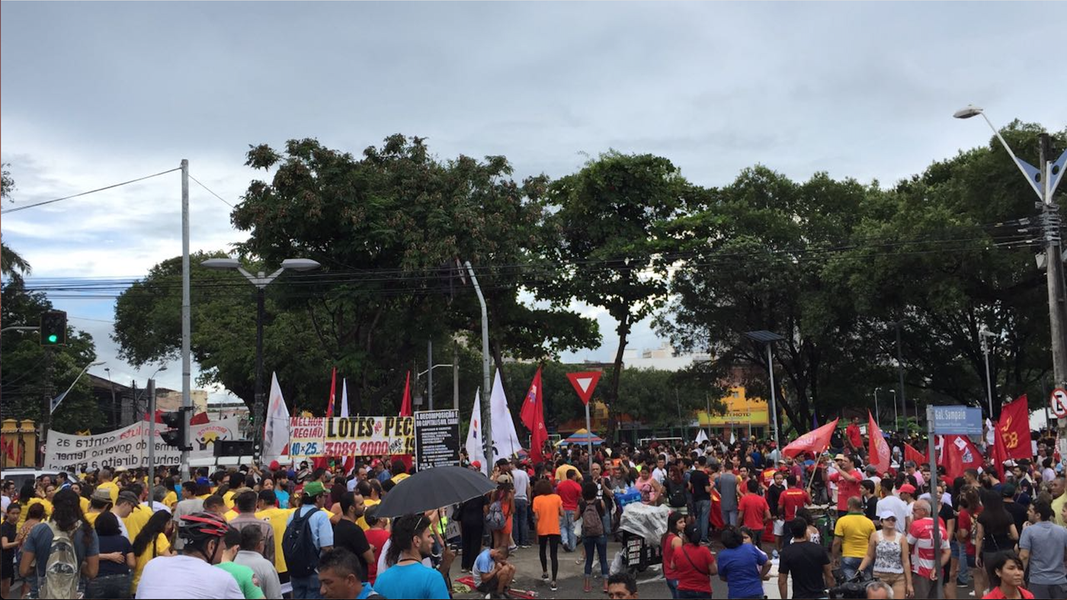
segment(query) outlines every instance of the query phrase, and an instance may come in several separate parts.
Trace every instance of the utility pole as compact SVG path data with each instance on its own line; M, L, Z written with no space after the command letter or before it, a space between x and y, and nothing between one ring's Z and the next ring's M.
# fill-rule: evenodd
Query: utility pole
M483 359L483 396L490 400L482 403L482 419L484 451L486 458L485 470L487 474L491 474L494 460L491 429L491 387L489 341L487 309L485 300L470 262L465 260L465 266L470 276L481 306Z
M109 368L105 368L105 372L107 372L109 381L112 400L112 429L119 429L119 423L117 403L114 385Z
M457 411L459 410L459 368L458 343L453 339L453 409Z
M1059 233L1060 219L1057 206L1054 202L1053 171L1050 149L1050 137L1046 132L1040 135L1039 161L1041 173L1040 184L1043 188L1043 220L1045 232L1046 250L1047 281L1050 315L1050 330L1055 386L1062 388L1067 386L1067 300L1065 296L1064 267L1061 252L1061 239ZM1058 419L1059 438L1058 442L1063 460L1067 460L1067 419ZM1061 171L1057 175L1056 184L1063 175L1063 156L1057 162Z
M427 365L428 365L427 380L427 399L430 411L434 410L433 393L433 368L434 364L433 359L433 353L432 340L428 340L427 345L428 360Z
M181 321L182 343L181 347L182 365L182 407L188 409L182 412L185 423L186 439L182 440L183 447L189 444L188 433L190 426L190 416L192 404L191 395L191 334L190 265L190 242L189 237L190 225L189 202L189 160L181 159L182 245L182 290ZM181 469L184 480L188 479L190 475L188 451L181 451Z
M991 372L989 360L990 350L987 340L987 338L994 335L983 326L979 331L982 353L984 354L987 389L987 398L990 422L994 421L993 404L993 386L991 376Z
M43 399L43 405L41 427L41 434L40 438L42 443L38 445L40 457L36 464L42 465L45 456L48 433L51 423L52 401L55 395L54 374L54 355L53 348L49 347L43 347L44 353L45 391Z
M150 491L154 485L155 464L155 450L156 440L155 436L156 414L156 388L154 379L149 379L147 383L147 392L149 396L149 430L148 434L149 444L149 455L148 459L149 465L148 487Z
M901 409L904 419L904 427L906 433L907 431L906 420L907 420L906 395L904 387L904 371L902 355L901 326L901 321L894 322L896 339L898 366L899 384L899 390L901 402ZM916 409L915 418L918 423L918 408L916 405Z

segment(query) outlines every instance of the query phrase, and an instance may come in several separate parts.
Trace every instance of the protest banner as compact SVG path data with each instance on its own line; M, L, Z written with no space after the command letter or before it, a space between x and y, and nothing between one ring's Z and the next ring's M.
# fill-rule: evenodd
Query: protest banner
M90 471L104 467L147 468L149 464L148 436L150 423L144 421L116 430L96 435L82 436L50 431L43 469L47 470ZM237 424L236 419L226 419L189 427L194 449L190 454L191 458L212 457L215 441L237 439ZM161 435L166 428L157 424L155 431L155 461L157 466L180 464L181 455L179 451L163 442Z
M382 416L353 416L349 417L317 418L295 417L290 420L291 429L289 455L294 458L303 458L327 456L368 456L414 454L414 426L412 417Z
M419 471L440 466L458 466L460 462L460 427L458 410L441 410L437 411L419 411L414 414L415 430L415 444L416 464Z

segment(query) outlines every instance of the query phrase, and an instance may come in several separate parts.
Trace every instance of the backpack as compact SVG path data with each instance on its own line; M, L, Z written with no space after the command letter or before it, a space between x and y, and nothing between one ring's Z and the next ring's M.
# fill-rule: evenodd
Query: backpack
M488 530L493 531L498 531L503 530L506 525L506 519L503 510L502 505L500 501L494 501L490 506L489 511L485 517L485 525Z
M70 532L62 531L51 522L46 522L52 533L53 537L45 568L45 572L39 588L38 597L54 599L73 599L77 598L80 575L79 567L80 563L77 557L73 541ZM82 526L80 520L74 530Z
M679 508L687 506L687 497L685 485L684 483L676 483L669 479L667 480L668 496L668 503L670 507Z
M313 507L303 515L299 515L299 509L291 522L287 525L282 542L282 549L290 577L308 577L316 573L319 557L319 549L315 545L311 527L309 523L310 519L319 510Z
M604 534L603 522L596 501L586 503L582 513L582 524L581 529L583 537L598 537Z

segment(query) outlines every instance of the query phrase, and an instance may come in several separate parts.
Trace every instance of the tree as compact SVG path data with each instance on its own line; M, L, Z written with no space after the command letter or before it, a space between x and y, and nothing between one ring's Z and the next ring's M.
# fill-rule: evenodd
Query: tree
M53 398L68 388L85 366L96 359L95 348L92 338L89 334L68 327L66 347L43 347L36 335L12 333L2 336L2 350L4 364L2 383L5 413L20 419L30 419L40 423L44 417L47 398ZM66 433L99 427L104 424L105 418L91 392L89 380L82 376L51 417L51 429ZM27 292L23 281L11 281L4 288L0 297L0 322L17 324L38 323L42 313L53 309L52 305L41 292Z
M648 154L626 155L612 151L588 162L580 171L552 183L549 188L549 201L556 209L546 222L551 242L545 251L560 272L541 288L559 304L569 304L572 298L606 309L616 321L619 341L606 397L614 419L622 369L622 360L632 326L650 314L665 301L667 290L666 276L672 240L666 234L667 227L695 192L670 160Z
M821 173L801 185L763 166L744 170L730 186L709 193L701 206L671 228L685 259L671 279L673 300L667 314L657 317L657 328L680 349L709 351L715 359L691 368L691 374L708 382L728 380L738 366L745 386L754 394L768 397L766 349L747 340L743 334L752 330L771 330L786 338L773 347L777 380L784 389L778 404L797 428L807 428L816 405L824 412L856 402L855 381L874 376L878 367L860 336L860 319L851 300L849 288L825 276L834 259L833 251L849 238L865 209L868 195L877 194L877 188L863 186L852 180L836 181Z
M8 277L15 281L21 281L23 275L28 275L31 271L30 265L25 259L6 244L0 242L0 274ZM8 169L9 163L3 163L0 167L0 200L10 200L10 195L16 186Z

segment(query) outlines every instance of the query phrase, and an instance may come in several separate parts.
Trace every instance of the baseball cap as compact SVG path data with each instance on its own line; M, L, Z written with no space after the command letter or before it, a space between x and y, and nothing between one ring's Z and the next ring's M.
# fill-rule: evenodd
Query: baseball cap
M93 500L110 503L112 502L109 491L106 489L98 489L93 492L90 499Z
M277 471L280 467L280 463L276 460L275 460L270 463L269 467L271 471Z
M505 485L505 484L509 485L513 484L513 480L511 476L507 474L502 474L498 476L496 481L498 485Z
M1013 483L1008 483L1003 485L1001 492L1003 497L1013 497L1016 491L1016 487Z
M482 465L480 461L476 460L471 462L471 465L477 469L481 469Z
M834 458L835 462L837 460L843 460L846 458L844 454L840 454L839 452Z
M896 514L889 510L884 510L878 513L879 520L896 519Z
M206 477L198 477L196 480L197 485L210 485L210 480Z
M306 484L303 489L304 494L310 497L315 497L321 494L325 493L325 489L322 483L318 481L313 481Z
M910 484L903 484L897 491L901 493L906 493L914 495L916 490L915 491L915 487Z

